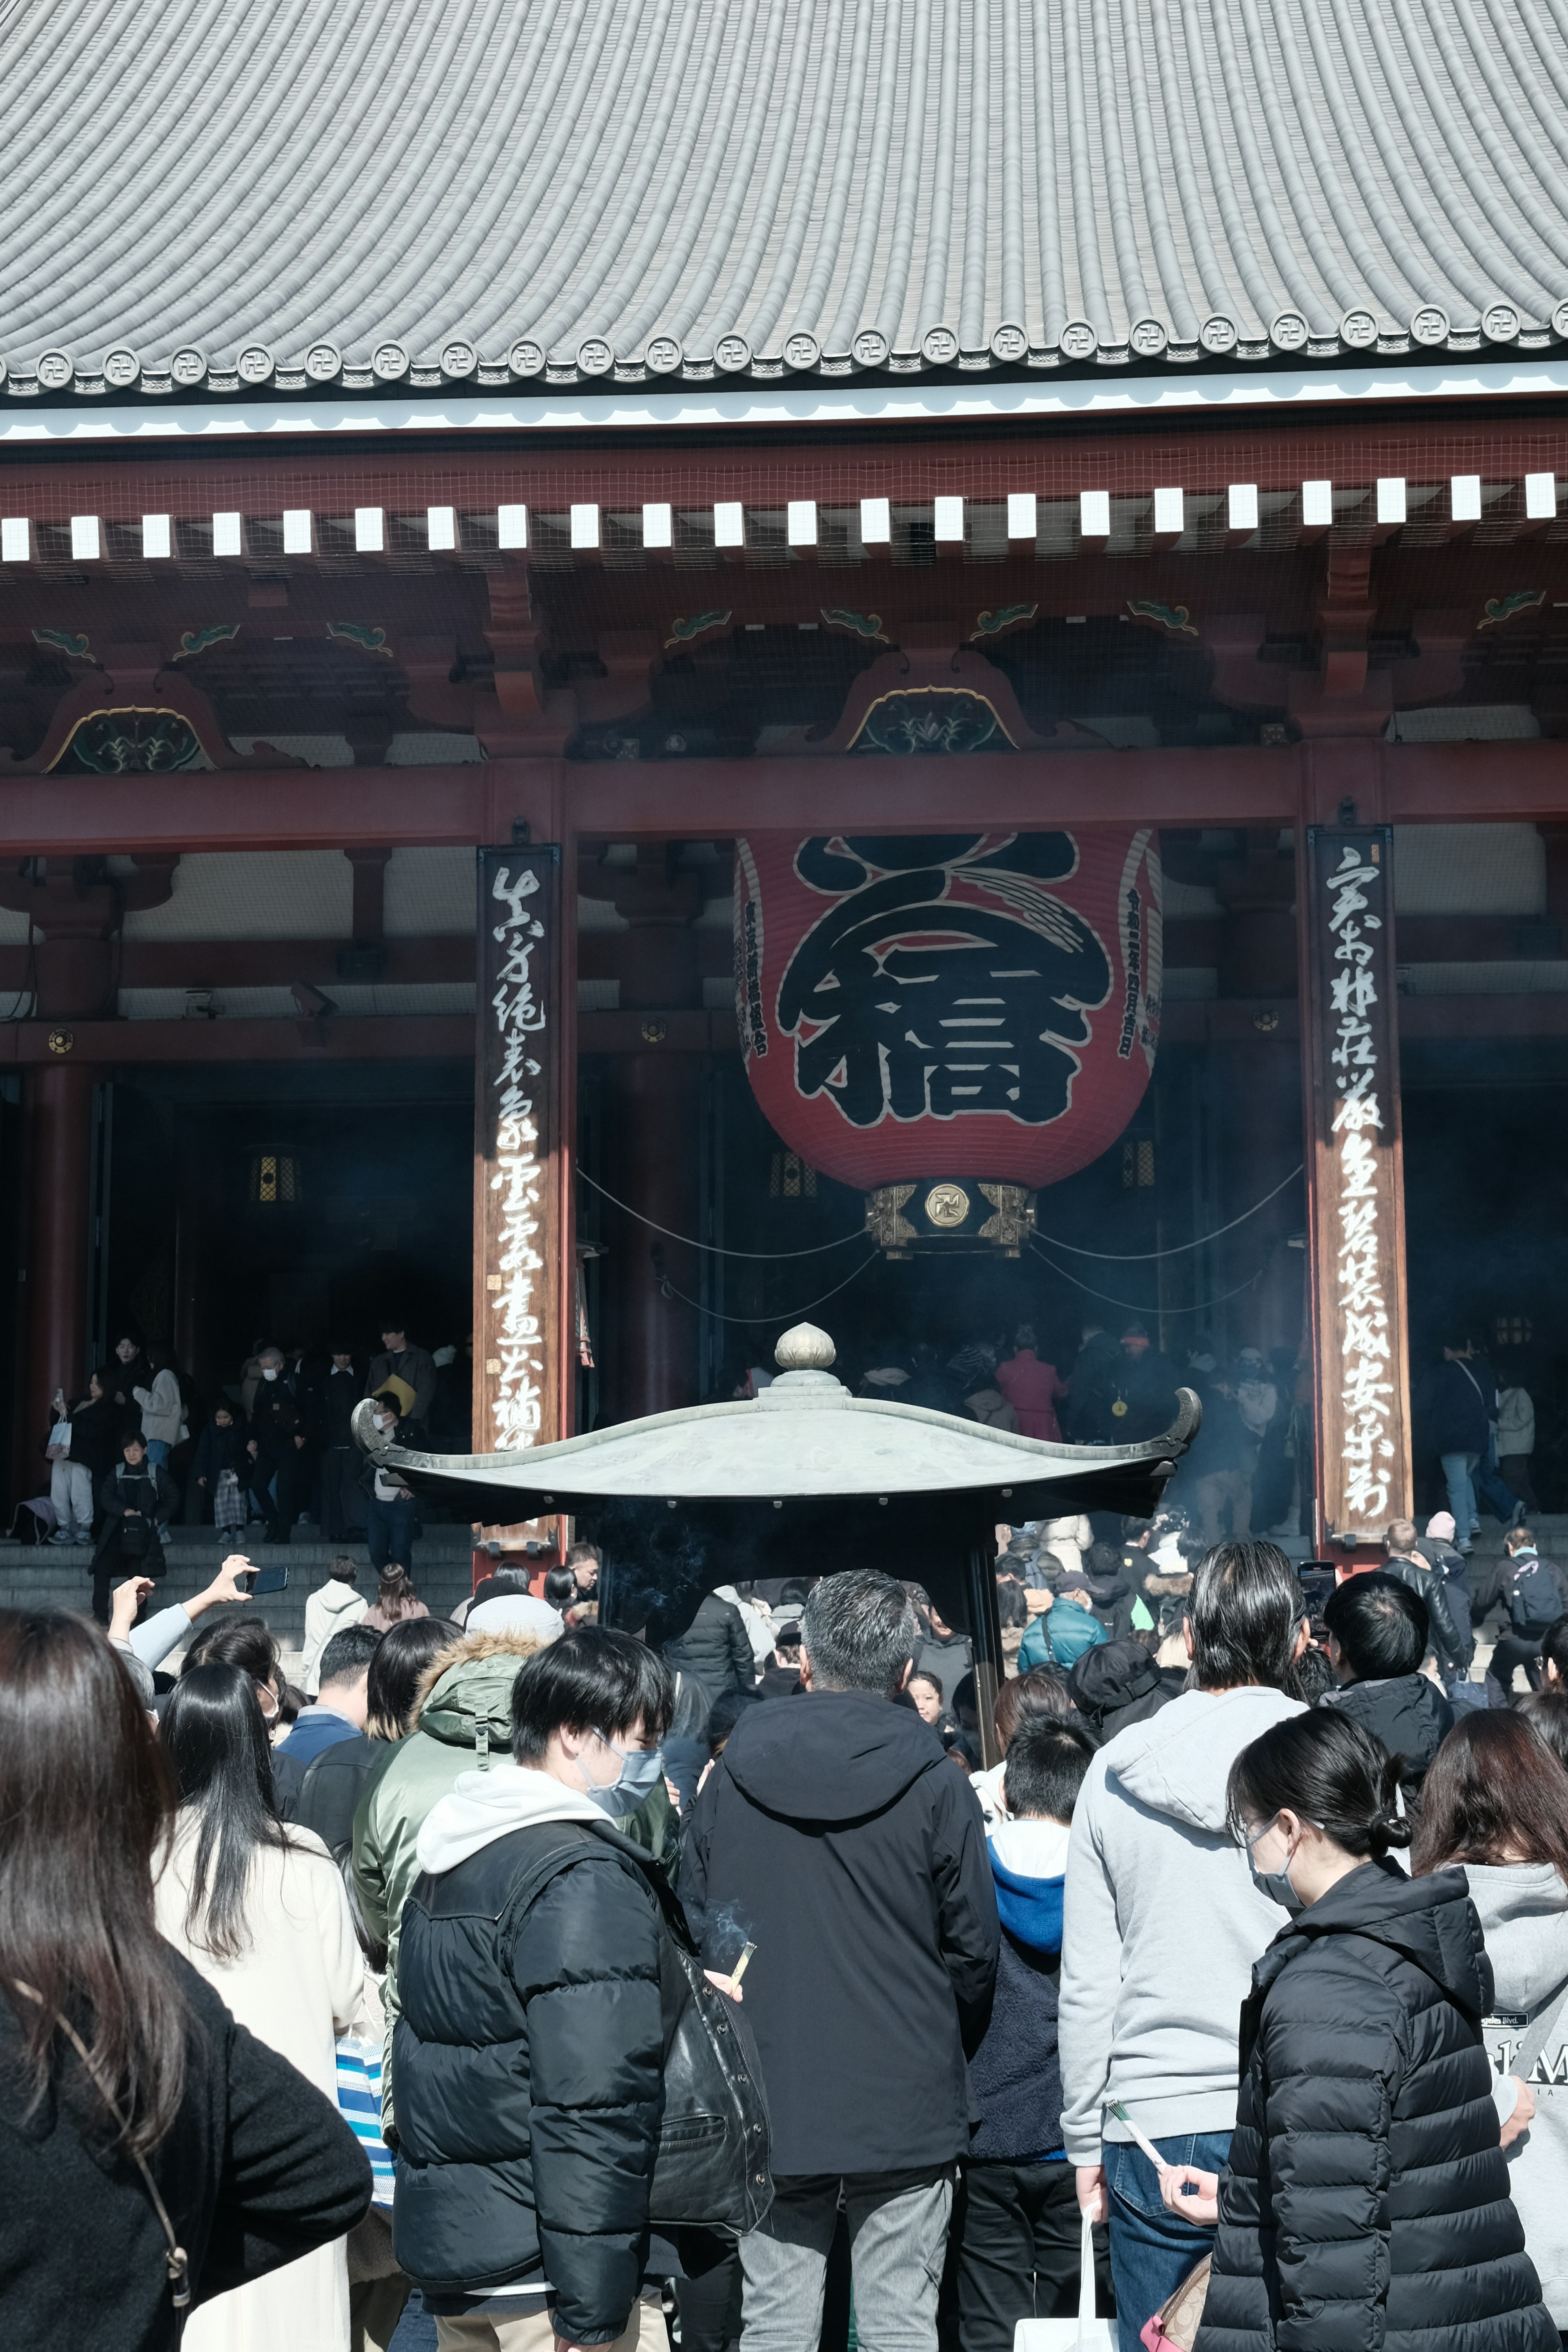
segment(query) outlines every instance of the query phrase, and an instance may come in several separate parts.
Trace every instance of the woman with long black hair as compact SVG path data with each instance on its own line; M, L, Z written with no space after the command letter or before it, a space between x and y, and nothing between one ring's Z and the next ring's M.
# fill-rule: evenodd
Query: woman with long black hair
M332 2106L231 2017L217 1996L157 1932L152 1874L174 1804L167 1768L129 1675L100 1633L60 1610L0 1612L0 2266L7 2342L91 2352L174 2352L184 2297L197 2307L342 2234L367 2208L368 2164Z
M1411 1837L1399 1806L1399 1768L1375 1736L1332 1709L1317 1709L1278 1723L1238 1754L1226 1791L1231 1827L1258 1885L1292 1916L1257 1964L1241 2022L1237 2120L1226 2170L1219 2176L1171 2167L1160 2183L1166 2206L1203 2222L1218 2221L1207 2297L1194 2352L1274 2352L1281 2347L1422 2347L1422 2352L1557 2352L1558 2341L1510 2193L1480 2022L1492 2003L1491 1972L1463 1873L1445 1870L1412 1881L1388 1856Z
M355 2024L364 1999L364 1970L339 1873L319 1838L279 1822L274 1802L271 1756L255 1681L240 1664L203 1663L184 1672L164 1707L161 1732L180 1801L174 1839L157 1882L157 1917L163 1933L218 1992L235 2016L330 2097L336 2094L336 2037ZM346 2255L342 2239L216 2303L186 2330L185 2352L248 2352L251 2347L278 2345L294 2352L349 2352L350 2321Z

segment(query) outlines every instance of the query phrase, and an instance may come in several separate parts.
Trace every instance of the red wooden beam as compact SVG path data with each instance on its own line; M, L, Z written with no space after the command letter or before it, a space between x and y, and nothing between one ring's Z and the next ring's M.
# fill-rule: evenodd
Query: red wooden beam
M868 495L922 504L940 492L996 501L1012 490L1061 498L1089 488L1142 496L1164 484L1203 493L1240 482L1291 490L1316 478L1361 486L1388 475L1426 483L1477 472L1492 480L1520 478L1528 471L1562 469L1564 434L1558 416L1524 416L1486 402L1424 417L1353 413L1300 422L1250 415L1245 423L1195 432L1186 418L1151 431L1143 418L1081 433L1034 419L990 418L979 428L896 439L876 425L822 436L795 429L784 439L751 428L631 436L617 448L592 442L567 448L521 436L505 445L462 446L437 433L419 445L348 449L310 444L198 453L187 447L64 457L9 468L8 511L61 522L76 512L131 520L148 510L199 520L217 510L273 517L288 506L346 517L361 505L420 515L429 503L492 512L500 500L558 512L575 501L631 512L651 499L700 509L712 506L718 477L725 498L774 509L795 498L844 506Z
M119 985L124 989L232 989L309 982L327 991L359 983L340 978L337 960L352 945L346 939L272 939L268 940L124 940L119 951ZM1397 940L1399 963L1538 961L1542 949L1520 933L1532 919L1516 916L1401 917ZM380 984L407 987L471 982L475 974L475 948L471 934L424 939L402 938L384 941ZM1222 914L1165 920L1163 952L1166 969L1215 967L1224 951L1228 918ZM577 935L577 974L584 979L622 979L636 971L640 951L634 933L586 931ZM698 970L701 978L725 978L732 968L729 929L702 928L696 938ZM19 944L0 948L0 995L29 988L34 951ZM1282 932L1293 927L1288 910L1275 919Z
M338 978L337 957L351 947L348 940L257 940L123 941L119 952L119 985L126 989L284 986L299 981L322 986L330 995L334 986L359 984ZM384 943L381 983L405 986L473 982L476 950L471 935L427 940L395 940ZM22 991L29 985L32 951L19 945L0 949L0 992Z
M343 1061L437 1059L472 1060L475 1025L470 1016L392 1016L331 1017L318 1023L285 1019L226 1019L212 1021L35 1022L0 1024L0 1065L51 1065L58 1061L50 1038L69 1035L71 1062L99 1066L303 1060Z
M48 1037L68 1028L73 1062L99 1066L322 1059L336 1061L438 1059L470 1062L474 1053L474 1024L468 1016L375 1016L331 1018L306 1042L303 1024L287 1018L0 1024L0 1066L52 1064ZM1405 997L1400 1001L1400 1031L1405 1038L1568 1036L1568 992ZM677 1010L666 1013L602 1012L578 1016L578 1046L583 1055L646 1054L651 1042L670 1054L729 1054L740 1050L733 1013ZM1162 1034L1166 1045L1205 1045L1256 1040L1261 1033L1282 1048L1297 1049L1300 1028L1296 1001L1237 999L1177 1002L1165 1006ZM644 1035L644 1024L662 1024L665 1034L654 1041Z
M912 830L1047 828L1055 824L1142 824L1176 827L1238 827L1331 821L1342 797L1355 798L1363 822L1561 821L1568 817L1568 741L1403 745L1350 737L1283 747L965 755L898 761L857 756L586 762L540 758L426 769L269 772L146 777L26 777L0 780L0 856L311 847L466 845L510 839L514 818L526 819L536 840L574 835L605 840L726 839L745 831Z
M1376 745L1382 755L1386 820L1395 823L1530 822L1552 820L1568 807L1568 740L1543 739L1526 742ZM1315 746L1320 755L1328 746Z

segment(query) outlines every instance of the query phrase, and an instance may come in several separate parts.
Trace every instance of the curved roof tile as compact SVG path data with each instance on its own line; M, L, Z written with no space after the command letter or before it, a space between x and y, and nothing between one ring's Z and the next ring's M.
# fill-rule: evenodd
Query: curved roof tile
M24 0L6 26L7 70L0 85L0 356L13 397L244 391L669 376L1172 366L1568 341L1568 10L1562 0Z

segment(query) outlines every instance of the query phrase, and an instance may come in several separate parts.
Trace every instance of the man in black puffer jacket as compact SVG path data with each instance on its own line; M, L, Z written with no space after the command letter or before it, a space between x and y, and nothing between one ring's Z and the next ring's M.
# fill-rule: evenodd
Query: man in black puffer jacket
M710 1591L704 1596L685 1633L665 1643L665 1655L679 1672L693 1675L702 1685L711 1704L733 1690L750 1690L756 1680L754 1654L738 1607Z
M394 2047L399 2138L394 2235L397 2262L418 2283L446 2345L512 2343L521 2322L526 2341L624 2348L636 2342L636 2305L647 2250L649 2185L664 2106L659 1904L640 1851L614 1829L659 1778L658 1743L669 1719L670 1675L658 1655L625 1634L583 1628L541 1653L520 1672L512 1701L514 1769L466 1773L424 1820L416 1849L422 1874L404 1911Z

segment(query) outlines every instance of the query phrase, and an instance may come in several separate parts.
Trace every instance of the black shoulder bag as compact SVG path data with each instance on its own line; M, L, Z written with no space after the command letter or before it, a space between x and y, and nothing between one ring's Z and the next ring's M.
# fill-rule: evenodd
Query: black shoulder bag
M696 2227L734 2239L758 2226L773 2202L769 2116L755 2049L739 2007L709 1984L679 1904L642 1850L605 1823L605 1831L573 1824L579 1832L542 1857L510 1898L509 1910L532 1903L552 1877L584 1857L584 1846L604 1846L635 1863L659 1905L665 2106L650 2187L649 2223L658 2231Z

